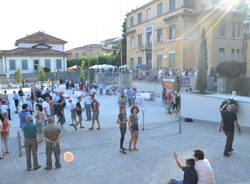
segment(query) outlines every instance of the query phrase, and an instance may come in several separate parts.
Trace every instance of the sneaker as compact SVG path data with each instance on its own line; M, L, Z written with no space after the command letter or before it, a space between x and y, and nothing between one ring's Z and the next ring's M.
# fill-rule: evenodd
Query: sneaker
M40 164L39 166L33 169L33 170L37 170L41 168Z
M51 170L53 168L46 167L43 169L47 170Z
M123 150L121 150L120 153L126 155L127 153Z
M84 127L84 126L80 126L81 129L86 127Z
M98 127L97 130L100 130L102 128Z
M228 153L224 153L225 158L226 157L230 157L231 155Z
M95 128L90 128L87 130L93 130Z
M229 149L229 152L233 152L234 150L235 149L231 149L230 151Z

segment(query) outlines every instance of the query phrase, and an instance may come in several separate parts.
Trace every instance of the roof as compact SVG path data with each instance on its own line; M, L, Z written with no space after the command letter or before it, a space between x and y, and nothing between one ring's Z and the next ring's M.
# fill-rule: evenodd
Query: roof
M55 50L44 48L15 48L17 49L9 50L4 50L0 51L0 56L66 56L67 54L66 52L62 52Z
M116 38L107 39L101 42L103 42L107 44L119 41L121 38L120 37L116 37Z
M69 52L72 50L87 50L100 49L98 48L102 49L107 50L112 50L114 49L110 49L106 47L104 47L99 44L88 44L90 45L86 45L81 47L74 48L68 51Z
M66 44L67 42L63 40L50 35L46 34L43 32L39 32L32 34L20 39L16 40L15 46L16 44L16 46L20 43L34 43L51 44Z

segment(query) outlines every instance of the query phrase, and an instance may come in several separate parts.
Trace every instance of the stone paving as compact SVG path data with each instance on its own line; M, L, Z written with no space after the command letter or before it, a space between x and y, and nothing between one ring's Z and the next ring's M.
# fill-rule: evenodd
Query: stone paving
M57 170L47 171L40 169L36 171L26 172L25 157L18 157L17 148L17 142L15 137L10 138L10 148L11 154L0 161L0 165L2 169L0 173L0 184L46 184L50 183L59 184L95 184L99 183L104 184L163 184L171 178L182 178L182 171L177 168L172 156L173 151L177 152L182 162L187 158L193 155L193 150L198 148L204 150L207 158L209 159L214 170L217 184L250 184L250 158L249 154L250 150L250 129L243 129L243 135L236 135L235 139L234 154L229 159L222 156L225 140L223 133L218 133L216 124L207 122L182 123L183 133L179 134L179 124L174 117L168 117L164 112L164 108L161 104L159 99L155 102L145 102L139 107L146 110L145 121L145 131L140 130L140 136L138 146L141 151L128 153L126 156L119 154L119 141L120 133L118 127L115 123L117 112L116 97L103 97L98 97L102 105L101 116L103 127L101 130L88 131L86 130L75 131L70 127L67 126L68 133L62 137L61 147L62 153L69 151L73 153L75 158L72 163L66 163L61 155L63 168ZM43 143L39 147L39 162L44 168L45 164L45 149ZM14 117L12 131L16 130L17 121ZM125 143L126 147L130 136L127 131ZM140 128L142 128L142 121L140 121Z

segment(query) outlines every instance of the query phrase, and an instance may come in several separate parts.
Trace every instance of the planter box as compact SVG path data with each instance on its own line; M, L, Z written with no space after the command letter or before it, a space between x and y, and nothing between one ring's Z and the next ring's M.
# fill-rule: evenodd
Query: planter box
M181 116L184 118L193 118L191 119L210 121L219 123L221 119L220 110L220 106L222 102L226 99L232 98L232 96L230 95L216 94L211 94L205 95L190 93L182 93L181 98ZM239 103L239 111L238 116L239 122L242 126L246 127L250 127L250 118L249 114L250 104L250 98L248 97L241 97L237 96L233 98Z

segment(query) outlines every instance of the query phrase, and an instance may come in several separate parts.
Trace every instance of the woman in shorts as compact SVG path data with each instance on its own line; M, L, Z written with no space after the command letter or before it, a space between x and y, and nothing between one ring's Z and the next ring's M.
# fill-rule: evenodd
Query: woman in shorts
M136 106L133 106L131 109L131 114L129 118L129 125L131 133L131 138L129 143L129 147L128 151L137 151L139 150L136 146L139 135L138 117L139 110L140 109ZM133 145L133 150L132 147L132 143Z

